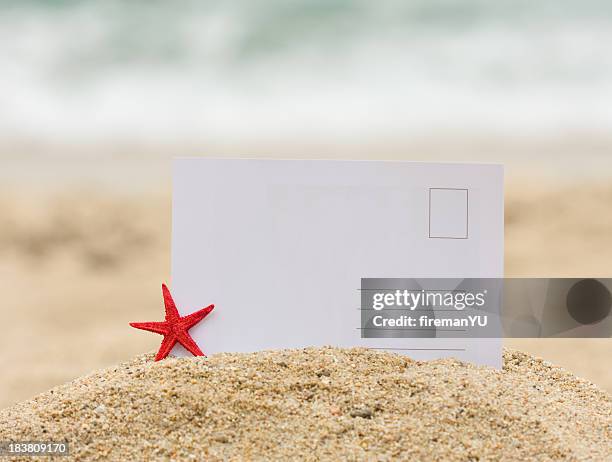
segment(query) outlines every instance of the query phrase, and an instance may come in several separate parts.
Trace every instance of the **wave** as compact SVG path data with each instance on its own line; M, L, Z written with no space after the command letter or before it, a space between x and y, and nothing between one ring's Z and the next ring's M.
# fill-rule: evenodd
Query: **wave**
M120 1L52 2L40 1L0 2L0 66L3 84L0 88L0 135L75 138L125 137L151 139L219 139L300 136L404 135L444 131L536 133L570 130L608 132L612 126L612 53L612 7L607 2L571 0L551 2L482 1L478 0L385 2L327 0L203 2Z

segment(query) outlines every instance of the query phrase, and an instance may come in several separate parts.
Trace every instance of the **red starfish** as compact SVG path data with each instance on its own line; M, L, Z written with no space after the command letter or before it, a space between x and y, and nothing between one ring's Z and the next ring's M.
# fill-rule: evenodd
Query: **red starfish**
M182 317L179 314L170 292L165 284L162 284L162 288L165 307L165 321L161 322L152 322L130 323L130 326L135 328L149 331L163 335L164 337L159 350L155 358L156 362L168 356L174 345L178 342L195 356L205 356L198 346L189 334L188 330L207 316L214 308L212 304L189 315Z

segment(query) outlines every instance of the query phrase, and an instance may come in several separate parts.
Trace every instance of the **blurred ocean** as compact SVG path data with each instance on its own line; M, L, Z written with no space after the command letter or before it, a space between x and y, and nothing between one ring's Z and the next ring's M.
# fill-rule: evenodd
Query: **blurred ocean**
M359 135L388 136L455 132L509 134L610 133L612 120L612 1L598 0L527 1L523 0L414 0L410 1L328 0L151 1L79 1L0 1L0 139L39 137L52 140L145 139L152 141L248 139L321 136L342 139Z

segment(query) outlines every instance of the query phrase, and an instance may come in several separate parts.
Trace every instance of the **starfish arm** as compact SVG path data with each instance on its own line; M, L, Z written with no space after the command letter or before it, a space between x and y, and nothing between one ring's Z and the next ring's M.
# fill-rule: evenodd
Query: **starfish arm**
M162 289L164 301L165 309L165 317L166 321L174 321L179 320L180 316L177 309L168 287L164 284L162 284Z
M170 332L170 329L166 322L133 322L129 325L135 328L152 332L164 335Z
M192 327L203 319L214 309L214 305L212 304L195 312L182 318L181 317L181 321L186 330Z
M181 331L177 336L177 341L182 345L195 356L206 356L200 349L192 338L187 331Z
M156 361L166 358L174 346L177 342L176 336L172 333L168 335L165 335L158 352L156 355L155 360Z

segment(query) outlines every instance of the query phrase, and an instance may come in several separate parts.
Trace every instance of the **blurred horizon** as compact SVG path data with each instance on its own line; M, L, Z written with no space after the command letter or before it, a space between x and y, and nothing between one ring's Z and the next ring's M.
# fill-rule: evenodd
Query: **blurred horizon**
M0 139L12 144L35 141L85 144L111 141L121 143L251 143L319 138L337 143L355 143L355 138L386 139L436 138L442 136L555 137L568 135L606 137L612 134L612 57L608 46L612 41L612 5L604 1L586 0L539 1L429 0L370 2L363 0L309 0L279 1L243 0L223 3L189 0L178 5L159 1L5 1L0 2L0 65L3 70L3 84L0 88Z

